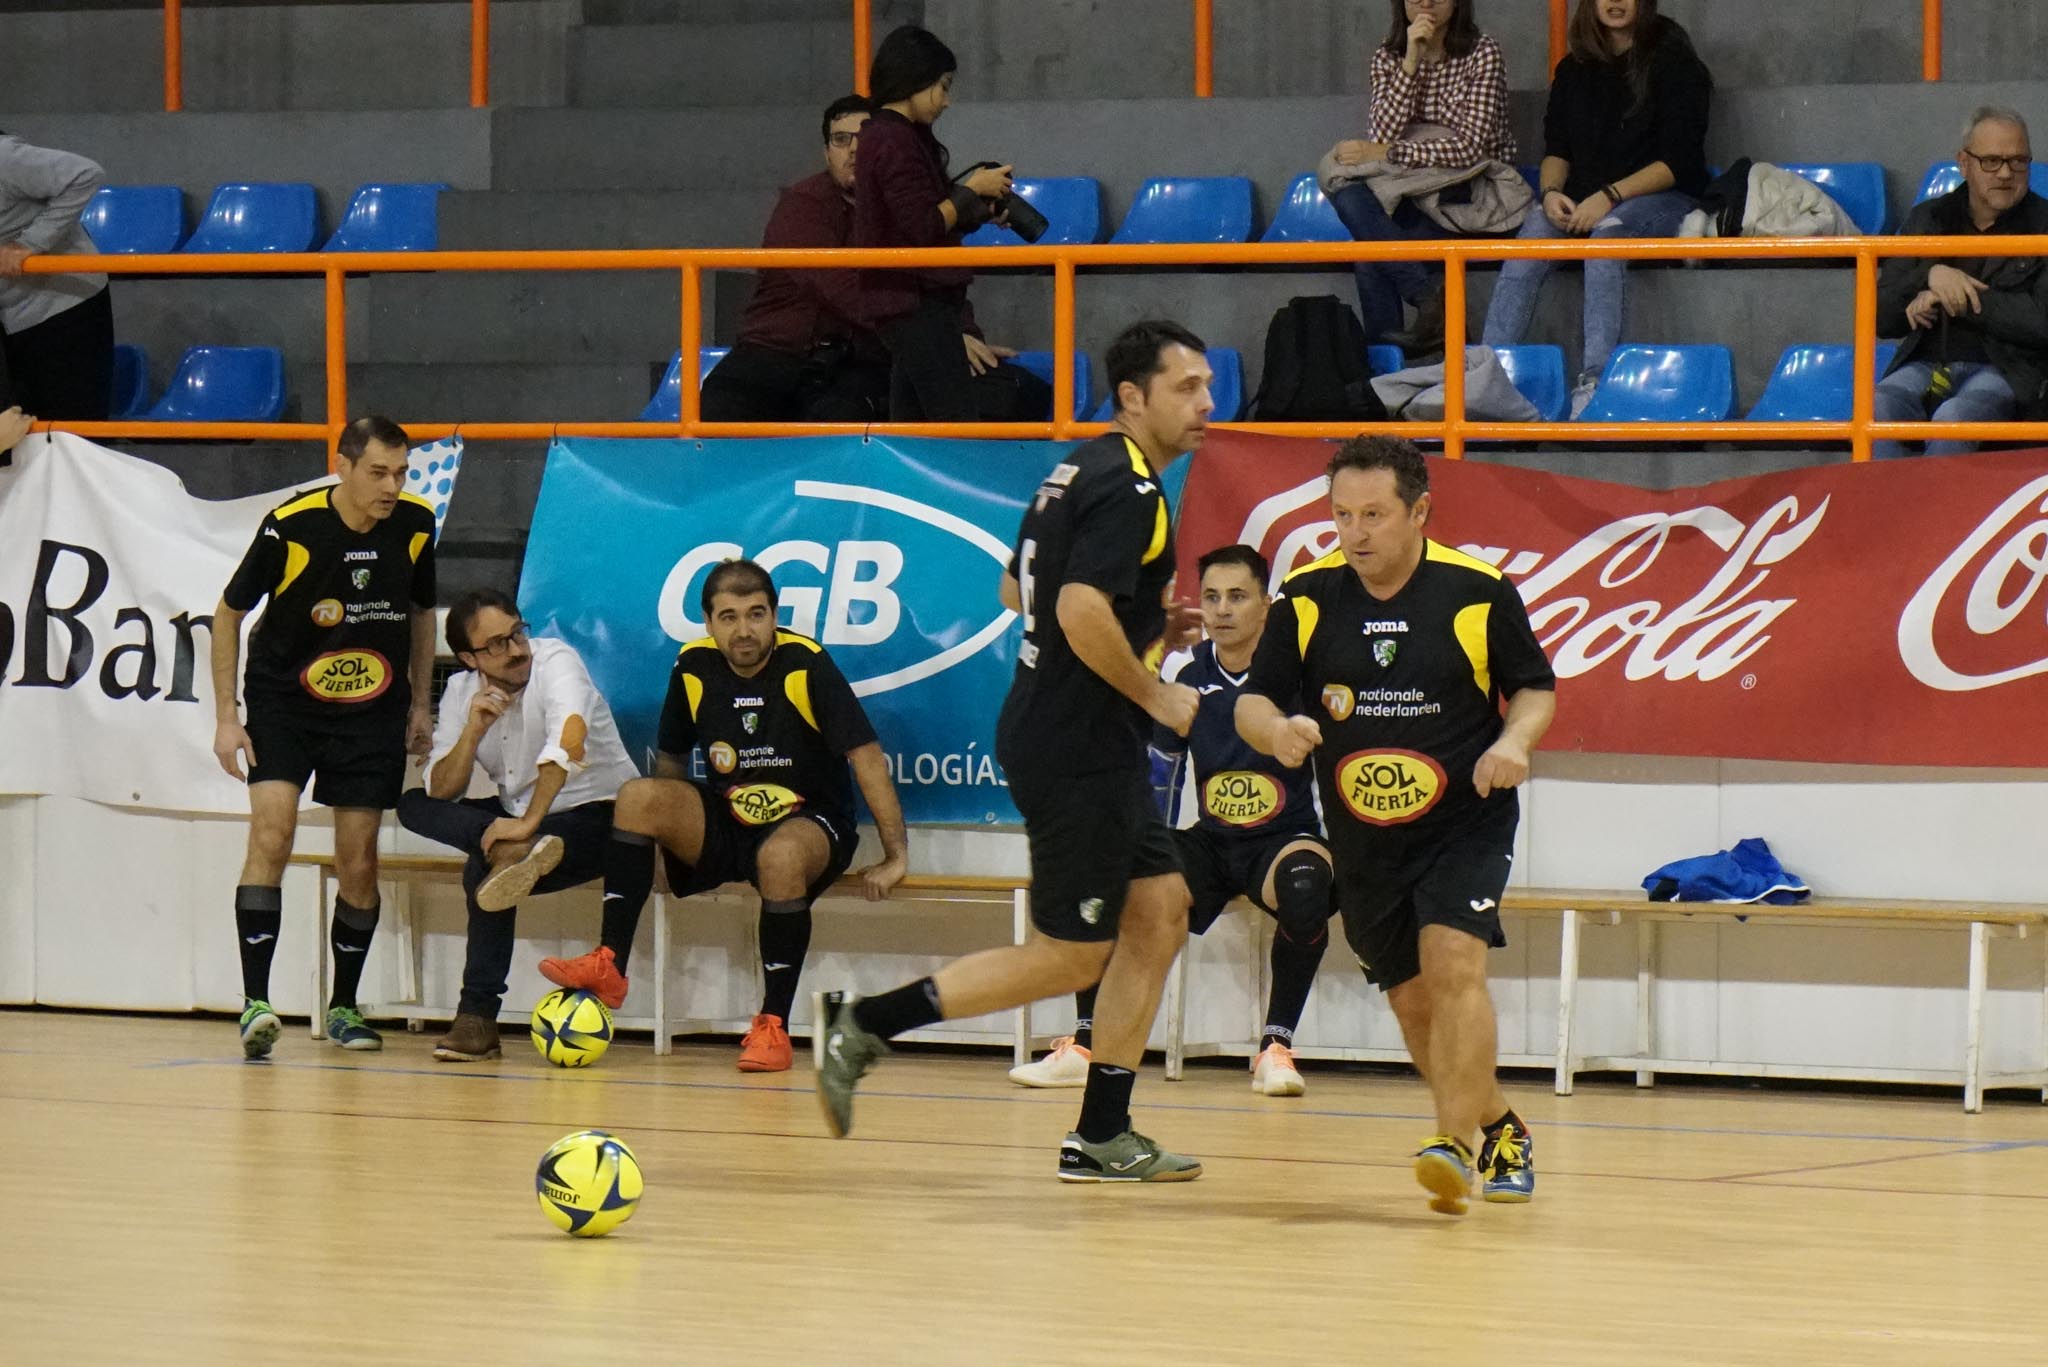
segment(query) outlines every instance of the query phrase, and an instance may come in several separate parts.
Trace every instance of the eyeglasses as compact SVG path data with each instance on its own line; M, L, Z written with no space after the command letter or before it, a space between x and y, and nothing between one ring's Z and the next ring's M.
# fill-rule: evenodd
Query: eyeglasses
M499 658L508 653L515 645L522 646L530 641L529 627L524 623L520 623L509 632L477 644L472 653L488 658Z
M859 139L859 131L836 131L829 134L827 140L829 145L836 149L842 150L856 146Z
M2010 171L2015 174L2026 174L2031 166L2031 155L1985 157L1965 149L1963 154L1968 156L1984 170L1992 174L2001 174Z

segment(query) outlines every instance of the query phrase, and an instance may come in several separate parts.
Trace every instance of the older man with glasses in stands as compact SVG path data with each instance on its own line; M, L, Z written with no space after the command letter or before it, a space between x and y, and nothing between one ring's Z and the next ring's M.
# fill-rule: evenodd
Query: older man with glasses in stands
M1904 337L1891 367L1876 388L1874 412L1879 421L1993 422L2048 414L2048 261L2039 256L1929 258L1891 258L1883 261L1878 285L1878 335ZM1963 237L2048 234L2048 201L2029 190L2030 140L2025 120L2011 109L1978 108L1966 128L1959 158L1964 185L1914 206L1901 229L1901 235ZM1927 455L1962 454L1978 449L1974 441L1936 440L1925 444ZM1874 442L1872 455L1881 459L1911 455L1908 442Z

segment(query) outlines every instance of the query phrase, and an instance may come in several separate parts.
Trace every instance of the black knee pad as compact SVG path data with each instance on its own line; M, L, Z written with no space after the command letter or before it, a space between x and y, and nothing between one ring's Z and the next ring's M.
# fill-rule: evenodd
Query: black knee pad
M1282 856L1273 873L1277 919L1280 928L1290 939L1302 943L1315 943L1326 934L1328 920L1335 910L1332 896L1333 872L1329 859L1318 851L1296 850Z

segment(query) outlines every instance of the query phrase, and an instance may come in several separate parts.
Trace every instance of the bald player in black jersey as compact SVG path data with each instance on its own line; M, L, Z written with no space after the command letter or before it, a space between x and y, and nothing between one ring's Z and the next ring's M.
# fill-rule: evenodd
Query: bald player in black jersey
M338 443L338 483L299 494L267 515L216 609L211 635L217 722L215 755L226 772L249 783L252 826L234 905L246 998L239 1029L246 1058L267 1057L281 1027L268 1002L268 978L281 920L281 878L293 847L300 794L310 778L314 801L333 809L337 886L330 936L335 978L325 1020L327 1038L348 1050L375 1050L382 1041L357 1010L356 991L380 911L375 841L382 812L399 803L407 753L426 754L432 735L430 682L435 625L435 517L430 504L403 491L408 469L408 436L388 419L371 417L349 424ZM268 599L251 639L245 682L246 726L236 707L242 621Z
M1189 897L1174 842L1152 799L1147 743L1155 723L1185 737L1196 717L1196 690L1157 677L1164 650L1193 640L1198 617L1191 608L1168 608L1174 553L1171 523L1158 475L1169 461L1201 444L1212 405L1204 343L1179 325L1150 321L1127 328L1110 348L1106 364L1117 413L1111 432L1073 448L1049 475L1026 510L1000 597L1024 619L1017 669L999 721L997 751L1030 842L1033 936L1027 943L967 956L904 988L842 1005L831 1021L816 1085L829 1129L842 1138L850 1128L854 1085L894 1036L947 1019L977 1016L1100 983L1093 1048L1079 1122L1060 1147L1057 1176L1068 1182L1186 1181L1201 1175L1200 1163L1165 1150L1132 1128L1129 1097L1168 971L1185 938Z
M1496 1018L1487 983L1486 950L1504 944L1498 908L1509 878L1519 814L1517 789L1555 712L1555 678L1514 586L1493 566L1426 537L1431 501L1425 460L1413 443L1391 437L1359 437L1343 445L1330 463L1330 504L1340 549L1286 577L1236 709L1238 733L1255 748L1293 766L1314 757L1347 937L1369 979L1386 991L1414 1063L1432 1090L1439 1129L1416 1156L1415 1172L1439 1213L1463 1214L1471 1185L1476 1136L1486 1200L1517 1203L1533 1196L1534 1172L1528 1129L1508 1106L1496 1079Z

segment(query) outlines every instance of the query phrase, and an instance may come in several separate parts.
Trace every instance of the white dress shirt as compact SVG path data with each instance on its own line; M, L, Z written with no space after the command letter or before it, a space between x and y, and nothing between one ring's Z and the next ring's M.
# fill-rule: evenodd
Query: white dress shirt
M564 641L536 637L531 640L532 666L528 684L484 734L476 748L476 762L496 788L503 806L514 817L524 816L532 800L540 766L552 763L566 770L568 777L552 808L560 810L615 798L622 784L639 775L622 742L608 704L596 688L576 650ZM473 701L486 681L474 670L451 675L440 702L429 770L455 749L467 724Z

